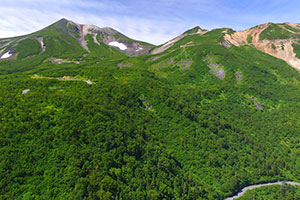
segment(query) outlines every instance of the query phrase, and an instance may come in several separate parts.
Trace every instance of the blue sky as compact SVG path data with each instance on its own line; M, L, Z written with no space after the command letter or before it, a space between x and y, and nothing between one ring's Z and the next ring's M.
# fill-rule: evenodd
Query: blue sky
M40 29L64 17L78 23L90 24L94 24L100 27L104 27L108 26L114 28L132 38L149 42L155 44L161 44L180 34L188 29L198 25L202 28L211 30L215 28L228 27L238 30L246 29L256 25L268 22L289 22L300 23L300 1L276 0L169 0L95 0L0 0L0 38L20 35L30 33Z

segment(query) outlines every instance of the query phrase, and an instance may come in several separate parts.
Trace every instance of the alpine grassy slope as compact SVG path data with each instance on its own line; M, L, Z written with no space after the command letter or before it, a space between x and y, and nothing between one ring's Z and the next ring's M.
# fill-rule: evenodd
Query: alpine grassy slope
M227 39L228 35L234 37L235 32L230 29L217 29L210 31L204 31L196 27L168 45L162 52L154 50L159 47L130 39L110 28L101 29L89 26L84 30L84 26L64 19L38 32L24 36L0 40L0 57L7 53L12 56L0 61L0 199L166 199L223 199L234 194L247 185L270 181L285 180L300 181L300 124L297 116L300 111L300 74L284 61L262 52L255 44L235 44ZM121 43L129 47L125 52L108 44L113 41ZM274 39L278 30L274 27L271 37L269 33L260 37ZM278 35L282 38L284 33L279 29ZM295 39L295 47L300 46ZM254 40L247 35L248 41Z

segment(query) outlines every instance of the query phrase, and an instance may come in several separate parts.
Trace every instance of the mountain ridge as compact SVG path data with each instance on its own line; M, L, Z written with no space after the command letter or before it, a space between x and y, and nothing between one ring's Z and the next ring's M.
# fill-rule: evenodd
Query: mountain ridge
M300 69L300 60L297 56L294 50L293 46L294 44L298 45L300 40L300 25L298 24L285 22L280 24L268 23L261 25L256 26L252 28L242 31L237 32L230 34L226 34L224 37L225 41L236 46L253 44L258 50L283 60L287 62L292 67L299 71Z
M159 46L155 46L144 42L134 40L127 37L121 33L109 27L100 28L94 25L88 24L78 24L68 19L62 18L56 22L36 32L22 36L19 36L10 38L0 39L0 57L4 55L8 51L3 48L14 42L19 42L27 38L34 38L40 43L41 49L46 50L42 40L42 37L38 36L40 32L44 32L56 26L63 29L72 37L79 42L81 47L90 52L87 43L86 36L91 35L95 44L100 45L97 38L101 34L101 39L104 44L109 45L110 42L116 42L121 44L125 43L126 49L124 50L118 49L131 56L137 56L147 54L158 54L163 52L170 48L177 42L187 36L195 34L203 35L208 32L215 30L215 29L208 31L197 26L186 31L182 34L167 42ZM297 37L300 37L300 25L295 23L288 22L275 24L270 22L241 31L232 31L229 33L226 32L224 36L224 44L237 46L244 45L254 45L259 50L263 52L276 57L285 61L290 65L297 70L300 70L300 61L293 49L294 44L297 45L299 40ZM285 31L277 36L276 33L271 36L264 36L268 38L260 38L272 25L275 32ZM11 58L17 57L15 49L11 49ZM284 50L280 50L280 45L282 44L288 47ZM226 31L231 29L225 28ZM271 34L270 30L267 34Z
M43 47L42 40L43 37L52 36L56 35L69 41L72 40L76 40L85 51L90 52L87 43L86 37L92 36L94 43L100 45L99 40L106 45L109 45L110 42L118 42L126 45L126 49L123 50L119 49L128 55L131 56L143 55L149 51L149 49L153 47L153 45L148 43L134 40L109 27L100 28L94 25L86 24L78 24L70 20L64 18L36 32L21 36L14 37L10 38L0 39L0 57L8 51L12 52L11 58L15 58L17 53L15 49L13 49L11 43L15 43L14 47L23 40L30 38L35 39L39 41L42 49ZM9 48L5 50L6 46Z

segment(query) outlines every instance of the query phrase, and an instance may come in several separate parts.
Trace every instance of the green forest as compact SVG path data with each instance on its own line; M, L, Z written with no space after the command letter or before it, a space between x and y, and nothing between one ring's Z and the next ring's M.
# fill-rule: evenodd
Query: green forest
M201 36L196 34L188 35L160 54L131 57L116 48L104 44L100 37L96 38L101 45L94 43L90 34L86 38L89 52L82 48L76 40L77 34L72 37L67 33L65 25L60 22L30 35L16 46L12 43L10 48L18 52L18 56L11 60L0 60L0 199L96 199L103 200L180 199L185 200L224 199L235 194L246 186L263 182L282 180L300 181L300 124L299 120L300 104L300 74L283 61L261 52L251 45L226 47L221 45L225 29L216 29ZM251 191L241 199L299 199L299 188L292 186L272 186ZM46 49L43 53L34 37L43 37ZM52 59L62 59L62 64L54 63ZM90 80L92 84L83 81Z

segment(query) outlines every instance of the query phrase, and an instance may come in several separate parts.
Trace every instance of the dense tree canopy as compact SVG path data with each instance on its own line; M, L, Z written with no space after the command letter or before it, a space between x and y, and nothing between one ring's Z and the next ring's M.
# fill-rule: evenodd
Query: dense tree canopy
M7 199L156 199L222 199L235 193L245 186L261 182L287 179L296 181L300 179L300 150L299 146L300 126L298 115L300 108L300 75L284 62L260 52L251 46L233 47L228 48L220 45L223 29L217 29L202 36L198 35L188 36L177 42L173 47L158 55L148 55L137 57L128 57L123 53L102 43L98 45L94 44L91 36L86 37L91 53L85 52L74 39L64 38L57 39L55 34L44 32L39 36L53 35L45 40L46 52L33 56L23 53L16 60L0 60L0 199ZM61 58L68 62L57 64L50 61L49 57ZM23 41L18 48L22 52L22 45L27 48L30 41ZM197 45L186 47L180 45L192 42ZM25 95L21 92L27 89L31 89ZM94 84L88 84L83 80L90 80ZM80 59L80 64L72 62ZM61 78L65 76L72 77L68 79Z

